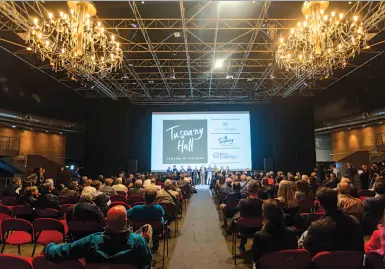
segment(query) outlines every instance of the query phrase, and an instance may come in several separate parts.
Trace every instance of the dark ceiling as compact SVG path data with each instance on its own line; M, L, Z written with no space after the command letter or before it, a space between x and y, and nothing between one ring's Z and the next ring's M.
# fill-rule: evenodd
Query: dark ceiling
M130 2L98 1L95 4L98 12L97 16L109 32L118 36L124 50L125 63L122 69L104 78L96 78L118 98L126 98L135 103L149 104L198 103L266 103L275 97L298 95L309 96L319 95L319 102L328 101L324 94L347 93L342 89L335 89L351 80L355 82L353 89L359 91L361 83L366 84L367 88L381 88L379 80L383 80L378 68L382 65L384 58L381 54L384 47L380 44L360 54L343 70L336 70L332 77L313 80L306 80L302 82L291 73L279 69L274 62L274 52L277 46L277 40L299 21L304 19L300 13L302 2L262 2L258 1L194 2L166 2L142 1ZM1 76L7 81L17 81L14 86L24 92L30 87L43 89L53 95L60 96L63 92L68 98L81 99L83 95L88 98L107 98L101 89L94 87L95 83L79 77L74 82L63 72L55 73L34 54L25 49L23 40L17 35L23 32L0 8L2 27L0 31L2 54ZM48 2L42 3L30 2L1 3L21 13L27 10L31 18L39 15L39 8L42 13L68 11L66 2ZM370 16L376 9L380 2L331 2L328 11L347 12L351 15ZM226 64L231 65L234 72L234 80L226 79L226 67L211 72L214 59L226 59ZM170 65L175 69L177 79L168 79L168 73ZM384 34L379 33L368 43L373 44L383 40ZM371 31L375 33L381 32L381 23ZM253 44L248 45L254 33L256 37ZM15 70L24 70L20 81L20 72ZM187 22L183 28L182 17ZM177 31L181 37L173 36ZM149 40L144 38L144 34L148 34ZM368 83L369 78L376 83ZM185 41L188 47L187 53ZM375 72L370 71L373 67Z

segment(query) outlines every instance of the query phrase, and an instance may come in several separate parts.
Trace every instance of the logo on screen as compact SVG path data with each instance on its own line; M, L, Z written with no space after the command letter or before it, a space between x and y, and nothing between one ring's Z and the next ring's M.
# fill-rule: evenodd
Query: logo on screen
M213 158L218 159L230 160L234 160L240 158L236 155L227 153L219 152L214 152L213 154Z
M228 122L223 122L222 125L223 128L227 128L228 126Z
M229 138L226 136L219 138L218 141L220 145L232 145L234 141L234 139Z
M236 128L230 126L229 122L225 121L223 123L222 121L221 127L217 128L216 127L216 131L236 131Z
M163 120L163 163L166 164L197 163L207 162L207 120L204 119L200 120Z

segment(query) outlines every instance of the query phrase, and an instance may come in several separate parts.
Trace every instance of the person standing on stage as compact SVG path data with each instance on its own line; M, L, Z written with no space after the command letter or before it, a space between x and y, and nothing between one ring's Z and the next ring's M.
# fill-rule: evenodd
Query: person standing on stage
M187 170L187 174L188 173L191 178L192 176L192 171L191 166L188 166Z
M173 170L172 171L173 173L178 172L177 167L176 169L176 165L173 165Z
M213 170L210 164L209 165L207 169L207 180L206 185L210 185L211 183L212 178L213 174Z
M218 171L218 169L216 165L214 165L213 171L213 175L215 175Z
M225 173L226 178L230 172L230 170L228 166L226 166Z
M181 166L180 174L184 174L185 172L185 170L183 166Z
M192 172L192 177L193 185L196 185L197 184L197 180L199 175L199 171L196 165L194 169Z
M169 166L167 170L167 174L172 174L173 172L171 168L171 166Z
M225 171L222 165L219 170L219 174L220 174L224 175L224 171Z
M206 169L203 164L200 169L200 179L201 185L204 185L206 180Z

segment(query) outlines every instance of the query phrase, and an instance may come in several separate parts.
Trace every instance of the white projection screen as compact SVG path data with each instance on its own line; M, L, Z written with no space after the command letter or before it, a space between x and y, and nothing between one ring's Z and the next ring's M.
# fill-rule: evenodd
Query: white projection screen
M186 170L189 165L193 168L203 165L207 166L210 164L213 168L215 164L219 168L229 166L231 171L243 170L252 168L250 137L250 116L248 111L238 111L234 112L185 112L181 113L173 112L160 112L152 113L151 166L151 171L156 172L165 172L169 166L177 165L178 171L182 165Z

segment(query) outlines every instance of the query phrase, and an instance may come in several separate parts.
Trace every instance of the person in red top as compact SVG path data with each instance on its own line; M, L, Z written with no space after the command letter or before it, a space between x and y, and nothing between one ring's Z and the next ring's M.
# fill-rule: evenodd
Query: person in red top
M371 252L375 252L381 255L381 256L385 256L385 219L384 219L382 224L378 224L378 230L374 230L372 235L370 239L364 246L365 253Z

